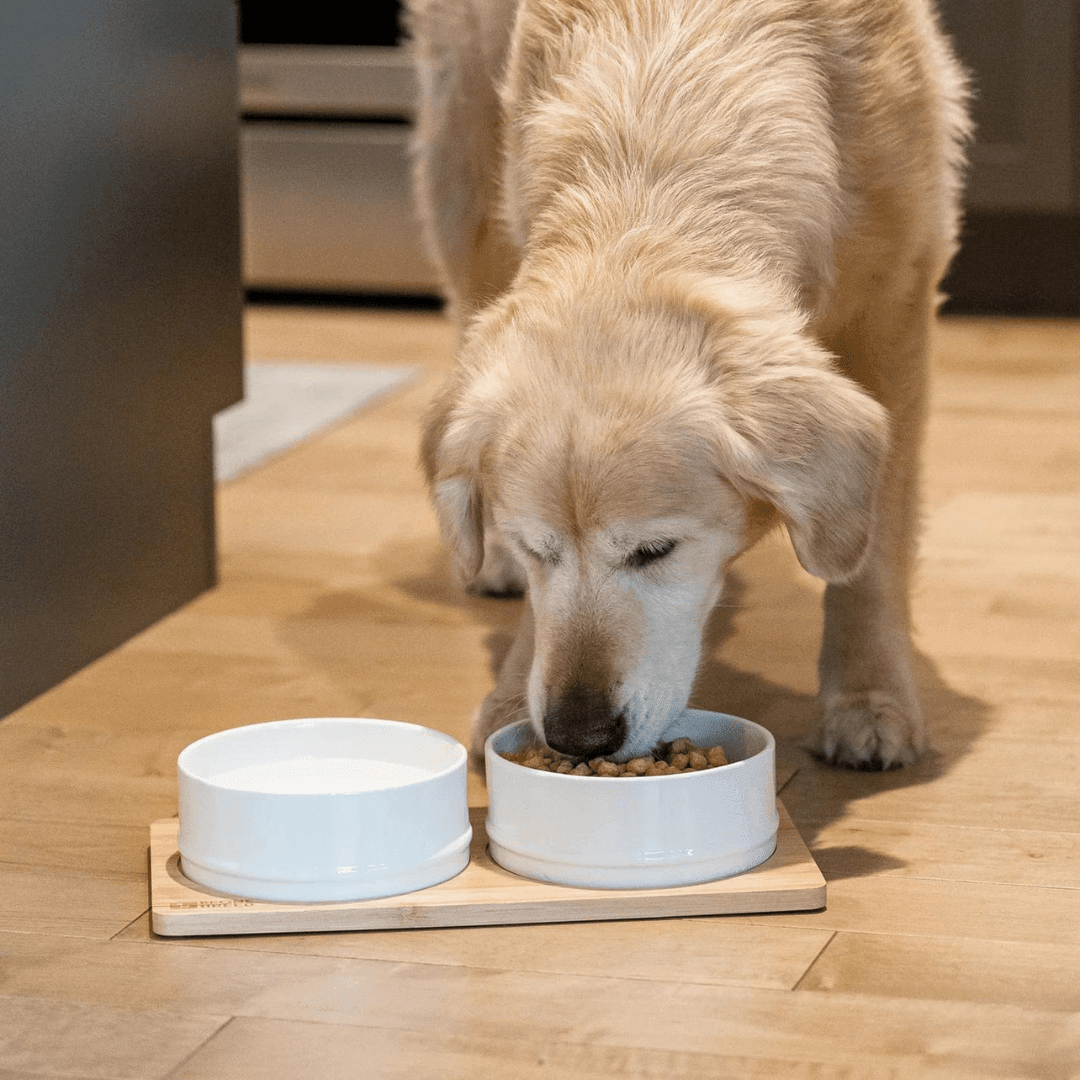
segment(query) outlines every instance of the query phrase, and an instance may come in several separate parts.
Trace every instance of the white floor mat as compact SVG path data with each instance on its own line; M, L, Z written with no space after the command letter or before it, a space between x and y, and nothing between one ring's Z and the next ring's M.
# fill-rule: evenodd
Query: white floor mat
M303 362L299 363L257 363L245 365L245 398L214 417L215 478L219 481L231 480L293 447L344 418L381 395L410 381L415 370L407 366Z

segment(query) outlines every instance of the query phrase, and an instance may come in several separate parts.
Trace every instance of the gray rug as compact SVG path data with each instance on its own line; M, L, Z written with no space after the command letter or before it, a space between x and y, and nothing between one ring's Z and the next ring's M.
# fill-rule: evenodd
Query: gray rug
M412 380L415 370L407 366L305 362L301 363L260 363L245 365L245 399L221 412L214 419L215 478L220 482L230 480L262 464L343 419L380 396Z

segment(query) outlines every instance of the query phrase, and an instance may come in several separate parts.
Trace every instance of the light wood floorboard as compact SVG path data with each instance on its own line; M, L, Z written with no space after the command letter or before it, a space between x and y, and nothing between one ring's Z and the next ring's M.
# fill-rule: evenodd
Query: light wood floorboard
M246 318L250 357L419 364L421 379L218 492L221 585L0 723L0 1080L365 1078L722 1077L784 1080L1005 1077L1064 1080L1080 1077L1080 534L1080 322L952 318L940 326L926 451L925 534L916 595L920 679L935 751L912 770L884 775L849 773L815 763L800 745L815 719L814 686L821 586L801 570L782 537L769 538L736 567L726 607L715 616L695 702L757 718L776 732L783 767L796 770L783 799L830 883L824 912L634 922L183 940L154 938L145 912L148 823L176 812L175 757L188 742L222 728L294 715L368 715L423 722L463 738L516 622L517 604L464 596L453 583L416 467L419 416L450 360L452 333L440 316L424 313L253 308ZM470 776L470 801L484 803L482 779Z

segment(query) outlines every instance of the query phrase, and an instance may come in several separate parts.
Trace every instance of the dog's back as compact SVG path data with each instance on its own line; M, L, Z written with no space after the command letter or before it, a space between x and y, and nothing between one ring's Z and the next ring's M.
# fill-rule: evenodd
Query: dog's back
M932 260L943 269L956 245L967 84L926 0L448 0L456 11L448 24L443 0L421 0L412 19L436 31L436 39L420 34L422 78L454 71L453 52L465 49L472 60L453 78L491 87L446 86L445 135L468 160L471 187L443 192L439 204L453 208L471 237L457 248L447 273L451 293L476 289L482 268L462 279L462 264L493 249L512 262L549 222L554 245L586 237L595 245L606 243L614 260L630 240L624 215L632 212L644 225L663 223L673 241L667 256L718 274L760 263L820 319L823 336L844 320L882 257L895 261ZM502 266L483 298L496 294L514 269ZM467 112L455 115L451 96L467 100ZM420 133L421 157L437 133ZM559 198L564 204L554 215L543 213Z

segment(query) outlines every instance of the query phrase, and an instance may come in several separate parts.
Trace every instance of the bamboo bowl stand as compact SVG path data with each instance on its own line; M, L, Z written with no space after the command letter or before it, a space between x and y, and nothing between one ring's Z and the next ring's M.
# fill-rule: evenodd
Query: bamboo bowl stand
M781 802L777 801L780 818L776 851L766 862L744 873L702 884L655 889L590 889L550 884L521 877L497 865L488 854L484 807L469 808L473 833L469 864L457 877L425 889L397 896L351 902L291 903L251 900L225 895L191 882L182 873L177 846L178 818L153 822L150 836L151 922L154 933L169 937L446 927L632 919L815 910L826 906L826 882Z

